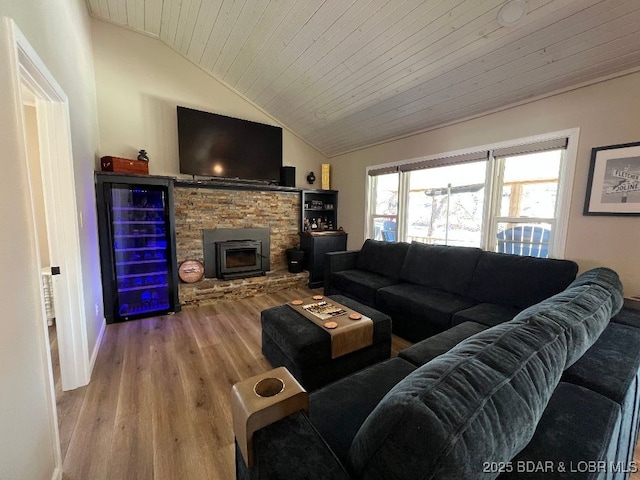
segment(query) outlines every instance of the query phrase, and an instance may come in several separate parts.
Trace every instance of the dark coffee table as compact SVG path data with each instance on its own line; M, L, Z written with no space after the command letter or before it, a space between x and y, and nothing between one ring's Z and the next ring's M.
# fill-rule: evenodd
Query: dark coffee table
M285 366L309 392L368 366L391 357L391 318L385 314L342 295L334 295L326 298L344 305L370 318L373 322L373 340L370 346L333 359L331 355L331 336L327 331L306 318L287 305L272 307L261 312L262 335L262 353L273 367Z

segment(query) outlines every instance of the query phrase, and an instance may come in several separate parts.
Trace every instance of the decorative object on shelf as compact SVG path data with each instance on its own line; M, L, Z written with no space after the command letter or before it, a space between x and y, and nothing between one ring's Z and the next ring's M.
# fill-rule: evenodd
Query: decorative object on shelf
M197 260L186 260L180 264L178 272L180 279L186 283L193 283L201 280L204 274L204 267L202 263Z
M149 158L147 153L146 150L142 149L138 151L138 154L137 159L141 161L148 162L149 162Z
M592 149L588 184L583 215L614 215L625 216L640 215L640 142L606 146Z
M307 176L306 178L308 183L311 184L313 184L314 183L316 179L315 175L313 171L311 171Z
M101 157L101 171L113 172L139 174L148 174L148 162L138 160L109 156Z
M325 190L329 190L330 188L330 164L322 164L321 189Z

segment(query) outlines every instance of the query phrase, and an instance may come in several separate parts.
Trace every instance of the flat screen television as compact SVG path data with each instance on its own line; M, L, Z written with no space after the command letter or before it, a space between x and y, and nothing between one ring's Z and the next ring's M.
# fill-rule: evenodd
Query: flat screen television
M231 179L277 182L280 176L280 169L282 165L282 128L178 106L177 111L180 173L193 175Z

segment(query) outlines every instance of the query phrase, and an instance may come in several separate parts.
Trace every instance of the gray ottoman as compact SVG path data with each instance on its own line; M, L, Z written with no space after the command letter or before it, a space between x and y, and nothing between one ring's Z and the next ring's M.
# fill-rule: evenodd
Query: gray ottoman
M306 318L287 305L272 307L261 312L262 336L262 353L273 367L285 366L308 391L313 390L377 362L387 359L391 353L391 320L389 316L342 295L334 295L327 298L342 304L372 319L373 323L373 342L370 346L333 359L331 357L331 337L329 333Z

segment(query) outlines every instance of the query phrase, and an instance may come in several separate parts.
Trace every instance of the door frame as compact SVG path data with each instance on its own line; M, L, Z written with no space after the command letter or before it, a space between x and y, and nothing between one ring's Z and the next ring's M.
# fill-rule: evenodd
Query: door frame
M71 390L87 384L90 380L91 364L88 351L83 280L80 250L80 237L71 141L68 97L11 18L1 18L8 34L2 37L13 44L15 53L12 57L8 68L15 80L13 93L16 105L21 107L15 114L18 127L25 137L17 140L22 162L27 162L26 147L26 133L22 110L25 100L22 94L22 88L27 88L35 97L42 176L42 185L33 185L33 179L29 178L30 192L37 188L43 189L46 221L51 264L60 267L61 275L52 276L56 315L56 324L60 361L61 382L63 390ZM40 276L39 270L33 274ZM47 323L43 317L43 327ZM52 402L55 408L55 396Z

